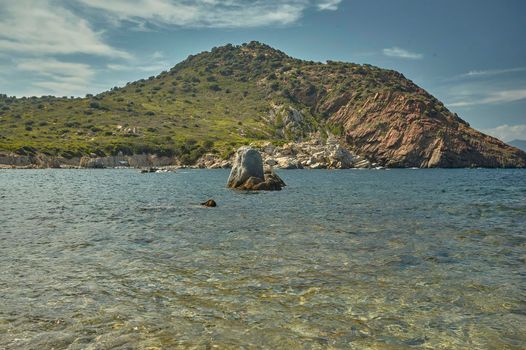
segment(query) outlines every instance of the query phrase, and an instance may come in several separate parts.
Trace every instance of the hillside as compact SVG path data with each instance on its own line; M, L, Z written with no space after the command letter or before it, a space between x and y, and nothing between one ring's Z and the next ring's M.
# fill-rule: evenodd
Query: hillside
M86 155L153 154L177 158L182 164L192 164L205 153L215 153L226 159L238 145L269 142L279 145L289 141L308 139L313 132L334 134L353 152L379 164L395 167L461 167L472 166L495 167L526 167L526 153L473 129L436 99L397 72L366 65L338 62L321 63L298 60L257 41L239 46L228 45L189 57L168 71L144 80L140 80L98 95L84 98L51 97L13 98L0 95L0 152L27 156L44 155L69 159Z

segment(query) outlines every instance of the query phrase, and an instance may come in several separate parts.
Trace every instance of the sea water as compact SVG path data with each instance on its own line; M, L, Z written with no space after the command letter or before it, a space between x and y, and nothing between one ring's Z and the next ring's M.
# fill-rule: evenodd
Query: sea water
M135 170L0 170L0 349L209 349L213 348L324 349L526 349L526 171L494 169L408 170L283 170L278 172L288 186L279 192L247 193L225 189L228 170L180 170L175 173L140 174ZM202 208L199 203L211 198L219 204L216 208Z

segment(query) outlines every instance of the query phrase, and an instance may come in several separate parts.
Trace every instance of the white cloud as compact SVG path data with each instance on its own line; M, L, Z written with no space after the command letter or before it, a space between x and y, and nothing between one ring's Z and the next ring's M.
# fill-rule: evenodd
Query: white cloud
M268 0L264 1L258 0L243 1L239 0L198 0L194 1L176 0L77 0L86 6L103 11L107 15L118 21L128 21L137 22L143 29L145 26L144 21L157 25L168 25L184 27L202 27L225 28L256 27L276 25L289 25L297 22L308 8L314 6L320 10L336 10L341 0L319 0L312 2L308 0Z
M452 82L464 81L477 80L488 80L495 77L503 75L507 75L510 77L514 77L509 73L517 73L526 72L526 67L517 67L515 68L494 69L484 70L472 70L466 73L461 74L446 78L443 78L442 81L447 83Z
M129 64L108 64L106 67L111 70L116 71L134 71L151 72L155 72L159 73L164 70L166 70L172 65L168 61L164 59L164 54L160 51L156 51L148 57L141 60L135 59L134 62L129 61Z
M308 10L337 10L340 0L131 0L0 0L0 73L9 84L4 83L8 90L20 92L26 96L28 91L46 94L83 94L100 86L93 82L106 80L102 73L120 74L116 71L132 71L159 72L170 67L170 62L160 50L149 57L140 54L133 56L127 51L109 43L108 38L119 25L126 30L157 30L169 27L200 28L248 28L268 26L290 25L298 22ZM67 62L73 55L76 61L82 60L91 64Z
M92 82L95 72L90 65L80 63L64 62L53 59L25 59L19 61L16 65L17 70L24 72L30 72L36 74L31 85L35 87L41 88L59 95L69 94L82 95L92 86Z
M19 61L16 66L19 69L25 71L36 72L42 75L52 77L59 76L63 76L65 77L75 75L84 78L92 77L94 72L89 65L81 63L64 62L53 59L41 60L43 59L25 59Z
M160 59L164 58L164 55L162 51L157 51L152 54L152 58L157 60Z
M519 67L517 68L502 69L486 70L473 70L467 73L460 75L459 77L469 78L474 77L486 77L504 74L511 73L522 72L526 71L526 67Z
M43 89L47 92L40 91L32 94L33 95L48 95L47 91L51 91L53 96L67 96L71 95L78 96L83 96L87 90L89 86L85 84L79 83L75 77L72 77L74 81L46 81L36 82L32 83L32 86Z
M526 140L526 124L515 125L511 126L506 124L493 128L480 130L487 134L495 137L502 140L502 141L507 142L517 139Z
M278 25L289 25L298 21L310 7L322 10L336 10L341 0L199 0L192 1L184 0L46 0L0 0L0 51L35 55L86 54L118 58L130 58L129 54L110 45L103 38L103 31L94 31L92 20L97 19L99 26L102 18L110 19L109 27L104 29L111 31L113 25L127 21L135 23L138 30L147 30L150 25L166 26L232 28L255 27Z
M318 3L317 6L319 10L330 10L334 11L338 9L338 7L342 0L326 0Z
M517 89L513 90L507 90L491 92L485 96L477 98L469 97L466 99L458 101L448 104L449 107L466 107L476 105L494 104L505 103L513 102L521 100L526 99L526 89Z
M392 57L407 59L411 59L416 60L421 59L423 58L423 54L411 52L405 49L404 49L397 47L393 47L391 48L387 48L383 49L383 54L387 56Z
M174 2L167 0L114 0L110 1L104 0L77 0L85 5L100 10L104 11L107 15L111 15L120 20L128 20L144 18L165 23L171 23L181 25L190 24L195 20L198 14L195 6L189 5L179 2Z
M114 71L134 71L151 72L155 72L159 73L164 70L166 70L169 66L166 64L158 63L160 64L146 65L129 65L113 64L109 64L108 63L107 68Z
M93 31L90 25L86 20L61 6L59 2L51 0L18 0L14 1L0 1L0 51L36 55L59 54L71 54L78 53L121 58L128 58L130 54L114 48L104 42L100 34Z

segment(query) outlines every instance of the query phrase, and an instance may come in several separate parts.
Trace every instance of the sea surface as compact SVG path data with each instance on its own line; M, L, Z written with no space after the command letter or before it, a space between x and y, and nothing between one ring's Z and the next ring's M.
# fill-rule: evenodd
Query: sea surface
M426 170L283 170L278 173L288 185L281 192L248 193L226 189L228 170L180 170L175 173L140 174L135 170L0 170L0 349L342 349L526 349L526 170ZM210 198L217 200L217 208L203 208L198 204Z

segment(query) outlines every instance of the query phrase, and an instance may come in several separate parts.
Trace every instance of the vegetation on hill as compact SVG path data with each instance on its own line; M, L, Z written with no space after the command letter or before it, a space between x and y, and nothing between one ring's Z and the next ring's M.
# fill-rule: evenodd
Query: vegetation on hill
M25 155L40 153L70 158L90 154L105 155L149 153L179 157L185 163L191 163L204 153L211 152L227 157L239 145L255 142L269 141L279 143L308 136L310 132L324 130L343 136L347 133L345 121L330 118L350 102L357 109L378 94L401 94L415 101L430 104L430 108L421 113L436 114L452 114L438 101L397 72L372 66L330 61L325 63L298 60L257 41L238 46L228 45L191 56L168 71L97 95L83 98L54 97L50 96L17 98L0 95L0 150ZM303 118L300 127L284 130L284 114L275 112L289 108L300 112ZM369 125L374 129L382 125Z
M256 42L239 46L228 45L190 57L167 72L108 91L95 96L88 95L84 98L55 97L51 96L14 98L0 95L0 150L11 151L21 154L41 153L68 157L94 153L98 155L124 153L190 154L193 158L207 149L225 153L240 145L259 140L281 141L273 130L278 126L267 123L271 103L293 105L309 117L315 129L323 124L326 117L311 109L313 96L351 88L364 96L375 91L381 83L383 88L400 88L399 83L389 80L400 75L370 66L330 62L326 64L297 60L267 46Z

